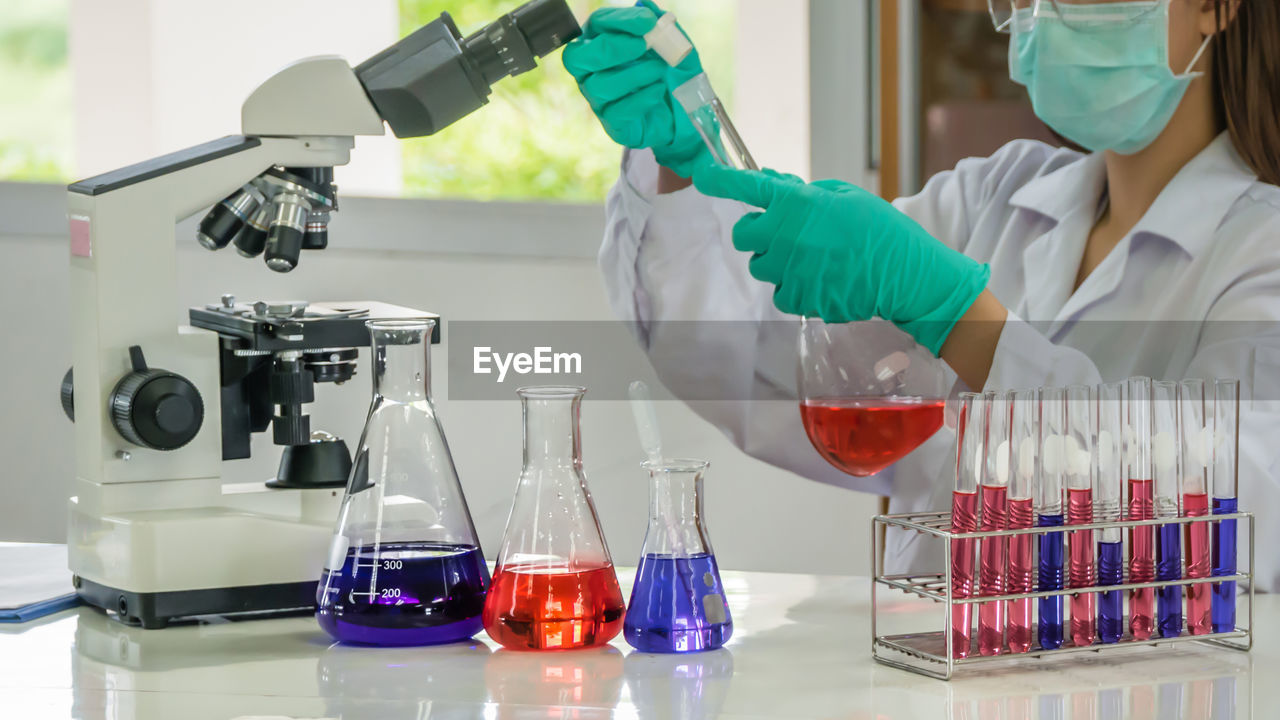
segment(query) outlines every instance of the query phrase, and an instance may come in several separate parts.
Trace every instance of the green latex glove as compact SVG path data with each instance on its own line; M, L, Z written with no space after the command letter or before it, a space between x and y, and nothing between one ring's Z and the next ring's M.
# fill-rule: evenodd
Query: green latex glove
M797 178L772 172L741 171L714 165L700 166L694 176L695 186L706 195L737 200L765 210L747 215L734 227L733 242L737 250L754 253L749 270L755 278L776 285L774 303L782 312L841 323L881 318L889 320L937 355L957 322L986 288L991 269L933 239L919 224L881 198L847 183L831 180L808 184Z
M674 69L646 46L644 35L653 30L662 11L650 1L643 7L603 8L590 15L582 36L564 48L563 62L611 138L623 146L635 149L652 148L659 163L685 177L691 177L694 167L711 159L703 140L670 92L704 71L696 50Z

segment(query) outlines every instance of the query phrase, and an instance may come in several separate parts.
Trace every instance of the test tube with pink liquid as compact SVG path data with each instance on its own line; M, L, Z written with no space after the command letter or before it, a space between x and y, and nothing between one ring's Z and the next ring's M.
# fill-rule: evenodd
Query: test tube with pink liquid
M1013 391L1010 396L1010 479L1008 495L1008 529L1021 529L1033 527L1035 517L1033 494L1039 459L1039 407L1036 390ZM1007 592L1011 594L1033 592L1035 582L1034 537L1030 533L1009 537L1008 552ZM1032 599L1007 600L1007 644L1011 653L1024 653L1029 650L1032 640Z
M978 486L983 466L986 429L985 404L981 396L975 393L961 393L957 422L957 457L951 521L951 530L956 533L970 533L978 531ZM971 598L974 594L976 539L963 537L952 540L950 549L951 595L954 599ZM951 655L956 658L965 658L970 654L972 642L972 604L951 604L951 625L950 629Z
M1152 383L1150 378L1139 377L1128 380L1126 404L1126 453L1128 469L1127 507L1126 520L1148 520L1154 518L1154 492L1151 461ZM1130 529L1129 555L1129 582L1152 582L1155 578L1155 534L1153 526L1141 526ZM1152 588L1138 588L1130 591L1129 616L1130 633L1135 640L1150 640L1154 632L1155 618L1155 594Z
M981 512L980 529L985 532L1006 530L1007 526L1010 470L1010 408L1008 392L990 391L984 395L987 422L986 455L981 490ZM987 537L980 542L979 595L996 596L1006 594L1006 568L1008 544L1008 537ZM1005 647L1005 601L993 601L979 604L978 641L980 654L986 656L1003 654Z
M1067 494L1067 525L1091 524L1094 519L1094 440L1097 417L1092 387L1079 385L1066 388L1066 433L1062 448ZM1068 533L1068 553L1069 559L1068 588L1090 588L1096 584L1096 576L1094 530L1076 530ZM1093 645L1096 635L1096 596L1092 593L1083 593L1070 599L1070 636L1075 647Z
M1203 380L1185 380L1179 384L1179 410L1182 452L1181 497L1183 514L1188 517L1200 517L1209 514L1208 482L1213 440L1211 427L1207 422L1207 408L1205 384ZM1188 578L1209 578L1211 571L1211 526L1207 523L1191 523L1184 525L1185 573ZM1211 586L1205 582L1186 586L1186 624L1188 632L1193 635L1209 634L1211 630Z

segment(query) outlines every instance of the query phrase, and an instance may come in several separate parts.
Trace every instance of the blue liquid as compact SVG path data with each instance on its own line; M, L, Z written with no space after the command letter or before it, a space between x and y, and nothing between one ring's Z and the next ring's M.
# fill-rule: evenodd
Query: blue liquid
M1123 633L1124 616L1123 603L1123 595L1121 591L1110 591L1098 593L1098 631L1102 643L1117 643ZM1122 542L1099 542L1098 547L1098 585L1120 585L1123 581L1123 559Z
M709 554L699 554L688 557L677 557L649 554L641 558L624 624L624 637L631 646L643 652L660 653L677 653L710 650L722 647L732 634L732 624L715 557Z
M326 570L319 587L317 619L321 627L339 642L354 644L396 646L443 644L470 638L482 629L481 615L490 578L481 552L476 546L421 542L409 543L391 543L350 549L340 570Z
M1039 536L1039 542L1038 591L1060 590L1064 588L1065 561L1064 533L1057 532ZM1063 643L1064 633L1063 621L1064 615L1063 596L1039 597L1038 641L1042 649L1059 649ZM1042 527L1063 525L1063 515L1039 515L1038 525Z
M1157 580L1173 580L1180 579L1182 574L1181 542L1182 527L1171 523L1157 528ZM1158 630L1161 637L1177 637L1182 633L1183 619L1182 605L1183 597L1183 586L1169 586L1157 589L1157 602Z
M1212 575L1217 576L1229 576L1237 573L1237 520L1223 520L1212 524ZM1236 581L1212 583L1211 616L1214 633L1234 631L1236 623ZM1213 498L1213 514L1231 514L1238 511L1238 500L1234 498Z

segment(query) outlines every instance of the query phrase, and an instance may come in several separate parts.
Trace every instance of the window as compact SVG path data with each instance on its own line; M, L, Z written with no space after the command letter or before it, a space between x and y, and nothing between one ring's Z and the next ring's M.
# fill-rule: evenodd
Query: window
M404 193L410 196L599 202L617 177L619 150L602 129L562 65L559 51L543 59L538 70L497 83L489 106L435 136L403 143ZM677 0L663 5L673 10L697 44L707 70L714 76L718 91L727 97L733 92L736 0ZM464 33L472 32L512 8L511 0L400 0L402 36L440 16L440 12L450 12ZM579 19L605 4L600 0L570 0Z
M67 37L67 0L4 0L5 8L0 14L0 109L0 180L65 182L70 176L72 164L72 110Z
M338 54L356 64L448 11L463 33L472 33L524 0L310 0L313 11L299 16L291 3L227 0L220 4L152 2L118 4L84 0L0 0L0 168L0 180L66 183L239 131L240 102L262 81L287 62L316 54ZM619 147L607 137L563 66L559 51L541 60L538 70L499 82L488 106L433 137L400 142L392 137L359 139L351 164L336 171L343 194L526 201L600 202L618 174ZM694 39L719 92L731 102L738 68L741 0L662 0ZM580 20L606 4L631 4L622 0L568 0ZM246 12L257 13L255 23L243 23Z

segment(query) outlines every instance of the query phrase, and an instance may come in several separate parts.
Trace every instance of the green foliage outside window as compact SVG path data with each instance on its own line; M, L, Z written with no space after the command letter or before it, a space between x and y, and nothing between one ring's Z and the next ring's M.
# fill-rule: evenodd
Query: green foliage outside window
M523 200L553 200L594 203L601 200L617 177L620 149L606 135L562 64L559 51L541 60L539 69L514 78L508 78L497 84L489 106L434 136L404 143L405 195L417 196ZM735 0L676 0L662 5L675 11L698 46L703 61L721 93L731 93L734 78ZM400 0L402 34L407 34L448 11L466 35L518 6L522 0ZM590 12L605 4L600 0L569 0L581 22Z
M66 182L72 171L72 116L71 85L67 56L67 0L4 0L0 14L0 180Z

